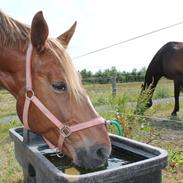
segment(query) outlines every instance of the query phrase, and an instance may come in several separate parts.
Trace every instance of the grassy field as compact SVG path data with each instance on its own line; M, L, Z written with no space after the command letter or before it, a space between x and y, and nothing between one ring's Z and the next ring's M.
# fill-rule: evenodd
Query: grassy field
M87 90L90 97L94 105L111 104L112 96L111 97L112 91L111 84L103 84L105 85L97 84L92 84L88 85L85 85L86 90ZM117 97L125 97L128 102L136 102L141 89L141 84L143 83L137 82L131 83L123 83L117 84ZM161 80L156 89L154 94L153 99L164 98L173 96L173 85L172 81L167 80L163 79L165 80Z
M129 103L134 104L137 100L138 95L140 91L141 83L126 83L122 84L118 84L117 94L116 98L111 96L111 84L103 85L85 85L89 95L95 107L102 107L102 110L100 111L101 115L108 119L117 118L121 123L124 129L124 136L147 143L166 149L169 153L169 165L163 172L163 183L182 183L183 181L183 124L174 123L168 122L160 123L150 122L138 116L133 116L133 108L129 107ZM18 122L13 122L5 124L0 124L0 165L0 183L23 183L23 177L21 169L14 157L14 151L13 144L10 139L8 133L8 129L17 126L22 125ZM15 99L7 92L3 90L0 90L0 121L2 117L16 114L15 107ZM166 104L161 102L155 105L146 111L145 115L169 118L171 112L173 108L173 102L167 100ZM173 86L172 81L162 80L155 91L154 98L155 99L165 98L173 96ZM183 103L181 102L180 112L179 115L179 119L183 119ZM109 112L109 110L113 112Z
M90 97L94 106L109 105L114 105L118 102L123 103L132 102L136 102L139 94L140 92L140 87L142 83L134 82L136 83L129 83L117 84L117 94L115 98L111 95L112 91L111 86L111 84L106 84L100 85L102 84L97 84L85 85L86 90L87 90ZM0 118L1 118L5 116L12 115L16 114L15 99L8 92L4 90L0 90ZM156 89L153 97L154 99L172 97L173 95L173 86L172 81L164 80L162 80Z

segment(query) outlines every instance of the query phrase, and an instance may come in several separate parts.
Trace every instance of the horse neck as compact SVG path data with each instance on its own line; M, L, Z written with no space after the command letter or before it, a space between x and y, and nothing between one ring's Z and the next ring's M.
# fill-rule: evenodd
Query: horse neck
M0 85L4 87L7 90L16 98L18 97L18 95L25 84L25 68L25 55L19 51L15 49L9 48L0 48Z
M153 83L153 79L154 77L150 69L148 68L145 75L144 85L144 89L146 89Z
M0 85L4 87L6 89L13 95L17 98L17 95L22 87L23 87L23 83L25 82L25 77L23 72L25 72L24 66L25 64L25 50L27 47L30 32L30 28L27 26L19 22L8 16L1 11L0 12L0 20L1 24L0 35Z
M149 88L153 88L155 89L157 85L157 84L162 76L163 75L157 72L152 71L151 67L150 69L149 67L146 72L144 83L144 89L148 88L151 87Z

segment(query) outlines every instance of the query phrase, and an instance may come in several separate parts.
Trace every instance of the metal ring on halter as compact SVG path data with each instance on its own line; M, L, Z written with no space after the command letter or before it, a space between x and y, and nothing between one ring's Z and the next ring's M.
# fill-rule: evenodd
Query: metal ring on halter
M58 148L55 148L54 151L56 151L52 154L49 155L52 156L56 156L60 158L63 158L64 157L64 153L59 151Z
M65 125L64 127L60 129L60 132L64 138L65 138L71 135L72 132L70 128L68 128L70 127Z
M25 95L26 98L30 100L35 96L34 91L32 90L26 90ZM29 97L29 95L30 95L30 96Z
M112 124L110 120L105 120L105 126L110 125Z
M56 152L56 156L60 158L63 158L64 157L64 153L60 152Z

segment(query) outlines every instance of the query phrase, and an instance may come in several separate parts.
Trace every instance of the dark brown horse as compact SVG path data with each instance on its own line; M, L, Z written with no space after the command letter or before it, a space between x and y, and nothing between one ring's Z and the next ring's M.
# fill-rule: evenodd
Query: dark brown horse
M77 72L74 68L66 49L75 30L76 23L68 30L57 38L53 39L48 38L48 26L43 16L42 12L38 12L33 18L31 27L25 25L9 17L2 12L0 12L0 85L10 92L17 100L17 113L21 121L23 122L23 109L25 100L26 86L25 68L26 60L26 54L29 45L32 45L31 65L32 85L35 95L44 106L60 121L67 127L66 132L68 127L84 123L93 119L99 119L99 115L94 109L86 92L83 87ZM87 168L93 168L104 162L109 156L111 149L110 140L106 129L104 125L93 126L93 127L81 130L71 134L67 134L62 149L63 153L73 159L73 162L79 166ZM61 131L56 127L48 117L44 115L34 103L30 103L28 118L28 125L31 130L41 135L57 147Z
M146 90L150 86L152 93L153 95L153 93L160 78L164 76L166 78L174 81L174 89L175 105L173 110L171 114L172 116L176 116L178 111L179 111L179 99L180 91L183 85L183 43L179 42L170 42L161 47L160 49L155 55L148 67L146 72L144 84L143 83L142 88L141 94L143 93L142 91ZM151 96L147 102L146 105L147 109L148 108L152 106L152 95Z

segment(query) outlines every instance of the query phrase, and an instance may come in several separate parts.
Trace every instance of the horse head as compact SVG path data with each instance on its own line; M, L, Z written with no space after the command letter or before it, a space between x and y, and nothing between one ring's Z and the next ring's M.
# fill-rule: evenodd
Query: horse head
M8 47L6 51L5 47L3 52L0 56L0 60L5 64L0 66L0 83L16 97L17 101L17 114L23 123L23 113L25 100L26 86L25 72L26 52L28 45L32 44L31 63L32 87L34 91L34 94L49 111L65 126L73 126L78 124L82 124L93 119L99 119L99 115L95 110L85 89L84 89L77 71L75 69L67 52L68 45L75 31L76 25L76 21L70 29L55 39L48 38L49 30L47 23L43 16L42 12L38 12L34 17L30 28L8 17L10 23L12 22L17 25L19 34L21 32L20 38L22 38L20 47L23 49L17 48L16 45ZM111 144L105 125L96 125L70 134L64 140L62 148L62 152L73 160L76 165L87 168L93 168L98 166L104 162L108 157L111 151ZM34 103L30 103L28 115L28 125L31 130L45 138L57 147L60 133L56 125L45 115L40 110ZM8 69L11 72L7 72Z

